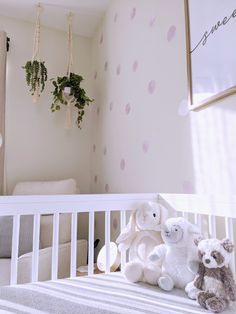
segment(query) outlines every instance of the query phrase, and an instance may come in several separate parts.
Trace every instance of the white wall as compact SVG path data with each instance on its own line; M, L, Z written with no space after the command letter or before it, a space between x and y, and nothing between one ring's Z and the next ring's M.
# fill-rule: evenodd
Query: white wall
M93 110L94 132L92 147L92 170L91 174L92 192L108 192L112 193L133 192L162 192L215 194L220 193L236 194L236 113L235 106L236 96L230 97L214 105L199 112L188 112L187 103L187 83L185 33L184 0L156 0L115 0L111 5L93 40L93 63L95 98L96 102ZM113 239L118 235L119 216L113 214ZM103 217L100 217L96 235L102 238Z
M111 5L93 40L93 63L95 98L96 102L93 109L94 135L92 146L92 192L143 192L159 191L163 192L236 193L236 159L235 104L236 96L231 96L201 111L188 113L187 106L187 89L185 33L184 1L142 0L115 0ZM150 93L148 86L151 81L155 81L155 89ZM138 66L134 65L137 60Z
M5 130L5 118L4 120L5 112L5 91L6 71L6 33L2 31L0 31L0 192L2 195L4 188L4 174L3 176L4 170L4 147L3 143Z
M94 90L96 103L93 109L93 115L92 170L91 174L92 192L101 193L158 192L165 192L188 193L193 191L193 164L190 127L190 119L185 116L185 99L187 94L186 73L184 10L183 1L159 0L115 0L111 5L93 40L93 54ZM116 239L119 228L119 214L112 214L112 239ZM96 215L97 224L96 237L103 239L103 231L104 217Z
M76 179L82 193L89 193L90 187L90 118L85 119L82 130L78 130L76 126L69 131L64 129L65 111L58 113L51 113L50 109L52 97L51 93L52 85L50 80L47 84L46 89L37 104L33 104L30 94L26 85L24 71L21 67L32 57L32 51L34 28L32 24L0 16L0 28L6 31L11 40L8 56L7 87L6 116L6 170L8 193L11 193L12 189L16 182L24 180L54 180L72 177ZM67 42L66 33L43 27L41 37L41 59L47 62L49 79L66 73L67 57ZM91 96L91 41L85 38L74 36L74 49L75 61L74 70L82 75L85 80L83 85ZM90 116L90 110L87 115Z
M75 43L79 58L75 58L76 68L85 78L87 91L96 100L92 107L93 134L90 138L90 121L84 124L82 131L75 129L69 131L63 130L64 113L50 114L50 83L39 104L34 105L25 85L24 72L21 67L31 56L33 25L26 23L0 17L0 29L6 29L11 39L11 49L8 55L7 128L7 172L10 192L16 181L34 179L54 179L71 176L76 177L83 192L89 192L89 175L91 179L91 191L96 193L111 192L163 192L236 193L236 167L235 96L230 97L219 103L200 112L188 113L186 105L187 91L185 44L185 25L183 1L159 0L118 0L113 2L90 44L90 40L76 37ZM66 57L66 41L65 34L54 30L42 28L42 55L46 60L52 77L65 71ZM150 81L155 81L155 89L149 85ZM93 160L90 165L90 152Z
M120 0L113 2L93 41L93 56L94 62L93 69L95 77L94 82L96 103L93 109L94 125L92 180L92 192L99 192L185 192L190 191L193 174L191 145L190 122L188 118L183 117L179 105L186 96L187 92L186 77L186 57L184 52L185 42L184 9L182 0L173 1L149 0L145 1L135 0Z
M226 194L236 194L236 106L236 96L231 96L199 112L191 114L190 118L191 120L192 148L193 154L194 180L197 193Z

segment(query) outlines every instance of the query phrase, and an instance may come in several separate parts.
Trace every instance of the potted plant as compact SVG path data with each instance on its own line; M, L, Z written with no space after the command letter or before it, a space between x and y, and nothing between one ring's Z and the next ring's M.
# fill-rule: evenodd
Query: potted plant
M37 99L43 91L45 87L45 83L47 80L47 69L44 62L43 62L35 60L31 61L27 61L23 69L25 69L26 75L26 81L28 86L30 87L30 91L33 96L36 101Z
M58 77L56 79L52 79L52 83L54 87L54 91L52 91L53 97L53 101L51 107L51 112L59 111L62 104L66 106L70 111L70 105L72 105L78 109L78 113L76 121L77 126L81 129L81 125L85 111L85 105L89 106L93 99L91 99L87 96L85 91L80 85L83 80L83 77L79 75L71 72L68 76ZM67 124L70 124L70 112L67 120ZM69 127L71 125L66 125Z
M40 21L41 13L43 9L40 3L37 6L37 14L34 39L33 54L31 61L27 61L24 67L22 68L25 70L26 74L26 80L27 84L30 88L30 91L33 97L33 102L37 102L38 99L40 95L43 91L45 87L45 83L47 80L47 69L45 65L45 62L40 61L39 53L40 43L40 35L41 23Z

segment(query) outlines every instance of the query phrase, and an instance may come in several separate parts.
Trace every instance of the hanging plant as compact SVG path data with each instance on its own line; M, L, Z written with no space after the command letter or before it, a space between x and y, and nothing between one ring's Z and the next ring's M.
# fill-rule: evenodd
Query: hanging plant
M33 101L36 102L43 91L45 87L45 83L47 80L47 69L44 61L42 62L38 60L39 51L40 33L40 17L42 9L40 3L37 7L37 17L36 22L34 39L33 56L31 61L27 61L25 65L26 66L21 67L25 70L26 74L26 82L29 87L30 87L30 91L33 97Z
M45 87L45 83L47 80L47 69L45 65L45 62L41 62L36 60L32 61L27 61L25 66L21 68L25 69L26 75L26 80L27 84L30 88L30 91L33 96L36 93L42 93Z
M70 73L69 78L68 76L58 77L52 81L54 87L54 91L52 92L53 96L53 102L51 106L51 112L59 111L61 108L61 104L68 106L69 109L71 104L78 109L78 113L76 121L77 126L81 129L81 124L83 117L85 113L85 106L90 104L93 100L88 97L84 89L80 87L80 83L83 81L83 77L74 73ZM69 124L71 119L67 117L67 121Z
M71 119L71 107L73 106L77 108L78 112L76 122L77 126L81 129L81 125L85 111L85 106L90 104L93 100L88 97L84 89L80 85L83 80L83 77L71 71L73 64L73 57L72 53L73 51L72 38L73 40L72 31L72 12L68 16L68 49L69 55L67 69L67 76L57 77L56 79L52 79L52 83L54 87L54 91L52 91L53 97L53 101L51 107L52 112L58 111L61 109L61 105L66 105L66 113L65 128L70 129L72 124Z

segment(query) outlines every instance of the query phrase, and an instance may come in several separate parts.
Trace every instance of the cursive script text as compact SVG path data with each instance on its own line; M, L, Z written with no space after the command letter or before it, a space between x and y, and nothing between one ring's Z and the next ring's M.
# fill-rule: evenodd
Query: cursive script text
M203 46L207 43L209 36L213 35L219 28L219 27L224 26L228 23L231 19L236 17L236 10L235 8L233 12L228 18L227 16L225 17L220 21L219 21L214 25L212 27L210 31L205 31L202 37L198 43L190 52L190 53L194 52L202 43L202 47Z

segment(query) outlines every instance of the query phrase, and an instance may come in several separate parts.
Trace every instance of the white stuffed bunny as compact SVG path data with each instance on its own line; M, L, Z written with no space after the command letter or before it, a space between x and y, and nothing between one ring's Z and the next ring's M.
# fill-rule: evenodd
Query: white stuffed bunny
M159 262L150 262L147 258L156 245L162 243L161 235L160 234L161 226L167 218L168 214L166 208L157 203L152 202L148 202L143 204L137 209L132 212L128 223L117 239L118 246L119 250L124 252L129 249L129 261L124 268L124 274L127 280L133 282L144 281L156 285L161 271L158 265Z
M165 223L161 232L162 238L165 244L158 245L149 256L150 261L155 261L159 260L162 264L162 273L158 281L158 286L164 290L169 291L173 289L174 287L184 289L187 284L192 281L195 276L193 272L189 268L189 261L197 259L197 252L196 247L194 243L194 238L199 237L199 228L195 225L192 224L182 217L168 218Z

